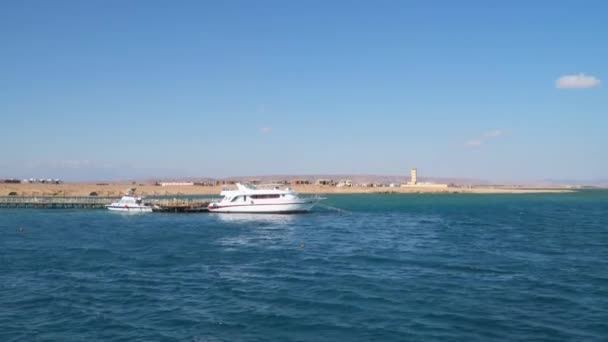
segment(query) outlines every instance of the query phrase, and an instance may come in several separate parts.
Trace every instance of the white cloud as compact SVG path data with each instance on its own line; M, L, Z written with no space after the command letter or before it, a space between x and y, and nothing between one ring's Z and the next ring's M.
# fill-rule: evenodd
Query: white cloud
M497 129L493 130L492 130L484 132L482 136L486 138L492 138L499 137L503 135L504 135L504 131Z
M590 75L585 75L584 73L580 73L575 75L566 75L562 76L556 80L556 87L560 89L581 89L598 87L601 83L601 80L595 77Z
M482 133L478 138L467 141L464 144L465 147L478 147L482 145L488 140L493 139L504 136L507 133L503 130L497 129L492 129L494 130L489 130Z
M262 127L260 130L260 132L264 134L268 134L272 132L272 127L268 127L268 126L266 127Z
M464 146L469 147L477 147L482 145L482 140L471 140L466 142L465 142Z

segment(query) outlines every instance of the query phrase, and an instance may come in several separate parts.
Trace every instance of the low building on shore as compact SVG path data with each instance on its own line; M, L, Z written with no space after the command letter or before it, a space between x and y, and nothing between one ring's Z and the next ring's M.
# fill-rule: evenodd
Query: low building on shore
M353 185L352 180L348 179L342 179L344 180L340 180L336 185L336 187L352 187Z
M203 181L199 182L194 182L194 185L197 186L214 186L215 184L215 182L211 181Z
M401 185L401 187L410 187L429 188L447 188L450 186L447 184L440 183L422 182L417 182L416 184L412 184L406 183Z
M61 184L64 182L60 179L53 179L49 178L43 179L44 178L38 179L31 178L29 179L25 179L21 180L17 179L4 180L3 182L6 183L13 183L17 184L21 183L28 184Z
M322 186L333 186L336 184L333 180L329 179L318 179L315 181L315 185Z
M194 184L194 182L157 182L156 185L165 187L166 186L193 186Z

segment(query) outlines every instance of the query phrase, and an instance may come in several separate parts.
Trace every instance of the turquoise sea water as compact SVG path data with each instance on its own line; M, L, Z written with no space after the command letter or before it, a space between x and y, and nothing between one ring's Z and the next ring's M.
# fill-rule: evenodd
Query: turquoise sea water
M331 195L326 204L347 210L351 213L320 210L306 215L125 214L94 210L54 210L0 209L0 341L402 341L413 340L438 341L608 341L608 191L589 191L572 194L518 195Z

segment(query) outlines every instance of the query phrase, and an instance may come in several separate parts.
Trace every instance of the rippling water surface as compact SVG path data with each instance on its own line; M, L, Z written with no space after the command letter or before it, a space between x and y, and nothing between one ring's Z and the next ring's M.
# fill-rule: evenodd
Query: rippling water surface
M331 196L325 204L345 209L350 213L321 210L306 215L152 214L131 215L94 210L54 210L0 209L0 341L344 341L451 340L455 341L538 340L604 341L608 339L608 192L590 191L573 194L530 195L365 195Z

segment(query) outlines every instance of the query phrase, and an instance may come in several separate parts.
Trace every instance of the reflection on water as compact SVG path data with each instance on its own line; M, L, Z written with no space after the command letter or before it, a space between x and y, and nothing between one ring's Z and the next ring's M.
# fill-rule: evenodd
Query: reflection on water
M292 224L296 219L296 215L292 214L263 214L241 213L213 213L213 216L222 222L227 223L247 223L252 224L258 223L274 225L280 226L283 225Z
M119 215L137 215L150 214L150 212L147 212L139 210L118 211L116 211L118 210L107 210L107 212L112 214Z
M279 248L291 236L298 221L297 215L279 214L262 214L240 213L214 213L211 217L232 228L236 235L230 235L219 239L218 244L223 246L228 250L237 250L244 247L270 249Z

